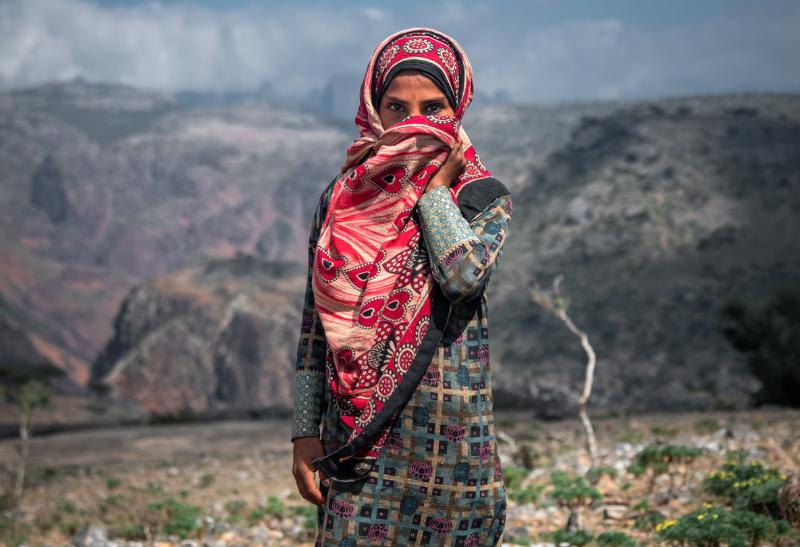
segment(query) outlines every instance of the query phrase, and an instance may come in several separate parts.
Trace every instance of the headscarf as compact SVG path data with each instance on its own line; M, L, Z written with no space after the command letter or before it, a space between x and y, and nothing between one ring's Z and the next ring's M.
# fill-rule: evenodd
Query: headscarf
M462 48L453 38L431 28L412 28L390 35L374 50L360 88L360 100L355 122L361 134L348 149L346 161L333 188L327 212L320 229L312 275L315 305L327 338L326 379L341 422L349 429L350 455L374 461L385 442L402 398L404 404L420 379L405 376L414 361L431 320L431 293L434 286L427 250L414 209L427 184L445 160L457 137L462 141L467 167L449 191L456 204L459 189L470 182L489 176L460 124L473 95L472 68ZM426 115L410 116L385 130L381 125L376 98L399 70L417 65L436 75L455 105L453 117ZM338 453L348 452L346 445Z

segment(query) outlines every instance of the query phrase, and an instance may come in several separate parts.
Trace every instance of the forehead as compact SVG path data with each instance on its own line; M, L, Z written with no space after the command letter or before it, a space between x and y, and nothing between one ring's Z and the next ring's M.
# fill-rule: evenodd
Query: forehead
M421 92L430 95L443 96L442 91L427 77L419 71L411 69L407 69L399 72L392 80L386 90L386 94L396 94L410 91Z

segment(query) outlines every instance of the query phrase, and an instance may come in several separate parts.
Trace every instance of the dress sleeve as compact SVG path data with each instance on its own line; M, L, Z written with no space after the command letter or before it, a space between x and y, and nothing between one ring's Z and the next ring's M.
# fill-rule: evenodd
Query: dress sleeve
M455 304L475 298L487 284L492 273L497 267L508 232L511 214L511 195L505 194L497 197L470 221L466 220L452 198L448 188L440 186L424 193L418 200L421 225L429 253L432 273L446 297Z
M308 267L299 338L295 365L293 419L291 438L293 442L297 437L310 436L320 437L319 427L324 409L324 398L325 360L327 345L322 323L316 311L311 281L313 262L321 224L324 219L333 184L331 183L321 195L312 220L308 245Z

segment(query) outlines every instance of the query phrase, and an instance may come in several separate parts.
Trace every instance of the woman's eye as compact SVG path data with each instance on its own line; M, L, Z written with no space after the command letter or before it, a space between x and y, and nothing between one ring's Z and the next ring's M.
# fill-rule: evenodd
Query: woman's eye
M433 103L435 104L428 105L426 108L428 114L433 114L439 111L443 108L441 104L437 103Z
M403 106L398 103L389 103L387 106L388 109L394 111L399 112L403 110Z

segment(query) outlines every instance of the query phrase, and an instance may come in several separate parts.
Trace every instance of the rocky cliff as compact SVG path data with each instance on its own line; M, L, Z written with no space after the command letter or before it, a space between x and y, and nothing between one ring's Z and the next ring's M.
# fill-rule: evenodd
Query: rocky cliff
M561 323L530 302L529 291L538 283L545 288L561 273L572 319L588 333L599 356L594 405L614 410L641 408L674 409L747 406L756 387L739 357L721 336L719 308L728 298L739 297L755 302L769 296L776 287L798 283L800 264L800 106L797 96L733 96L686 99L631 105L600 116L584 116L565 144L529 171L529 181L515 191L513 226L505 256L494 283L493 348L504 372L499 373L500 399L534 401L541 414L558 416L574 407L575 394L582 383L584 356L578 341Z

